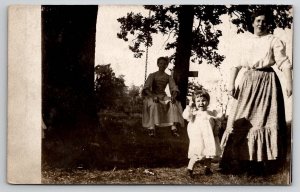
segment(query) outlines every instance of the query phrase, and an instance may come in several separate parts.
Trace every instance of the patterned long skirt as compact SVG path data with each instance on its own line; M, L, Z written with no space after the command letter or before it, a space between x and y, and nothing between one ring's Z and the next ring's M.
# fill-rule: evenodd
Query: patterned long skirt
M225 166L229 166L235 160L240 161L247 160L245 161L263 162L269 160L276 160L285 158L286 144L286 126L284 100L280 82L276 74L271 67L266 69L256 70L250 70L246 71L235 93L232 108L228 117L227 127L222 139L221 144L224 148L222 159L220 163L220 167Z

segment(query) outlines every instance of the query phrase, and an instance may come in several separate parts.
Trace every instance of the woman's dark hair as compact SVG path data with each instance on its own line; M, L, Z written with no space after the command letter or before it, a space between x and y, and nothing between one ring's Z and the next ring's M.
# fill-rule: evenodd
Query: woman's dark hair
M253 12L252 13L248 20L249 20L248 23L248 31L252 33L254 33L254 29L252 25L256 17L261 16L265 16L266 25L267 29L266 29L269 33L270 31L269 26L271 25L272 21L273 14L272 13L270 9L265 8L261 8L261 9L256 10Z
M167 62L168 64L169 62L169 58L167 57L160 57L157 59L157 63L161 60L163 60Z

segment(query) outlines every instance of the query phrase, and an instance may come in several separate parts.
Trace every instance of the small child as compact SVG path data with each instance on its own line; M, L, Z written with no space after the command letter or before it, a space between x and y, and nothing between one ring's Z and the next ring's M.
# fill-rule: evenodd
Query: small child
M217 121L214 117L214 113L208 110L207 110L210 100L210 95L206 92L202 91L195 94L195 104L191 98L188 105L185 109L183 113L183 118L189 121L187 128L188 135L190 143L188 153L189 163L187 168L189 176L193 179L193 170L194 166L197 161L204 160L205 175L211 175L212 173L211 168L210 170L212 158L219 157L221 153L220 144L219 137L218 139Z

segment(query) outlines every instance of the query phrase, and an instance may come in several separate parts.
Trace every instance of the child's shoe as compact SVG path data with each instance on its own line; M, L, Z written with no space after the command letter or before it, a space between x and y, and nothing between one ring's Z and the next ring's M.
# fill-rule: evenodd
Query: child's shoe
M153 129L148 129L148 136L151 137L155 137L155 130Z
M205 175L208 175L206 176L211 175L213 174L213 173L210 168L206 167L205 168L205 172L204 170Z
M176 137L180 137L179 133L178 133L177 129L172 129L174 130L171 130L173 136Z
M187 174L190 178L194 178L193 170L189 169L187 169Z

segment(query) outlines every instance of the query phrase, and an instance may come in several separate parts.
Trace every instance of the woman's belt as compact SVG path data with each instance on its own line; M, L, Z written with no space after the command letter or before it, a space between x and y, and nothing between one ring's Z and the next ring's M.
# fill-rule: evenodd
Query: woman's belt
M267 67L265 68L251 68L253 69L249 68L247 69L249 70L257 71L268 72L274 72L274 69L271 67Z

